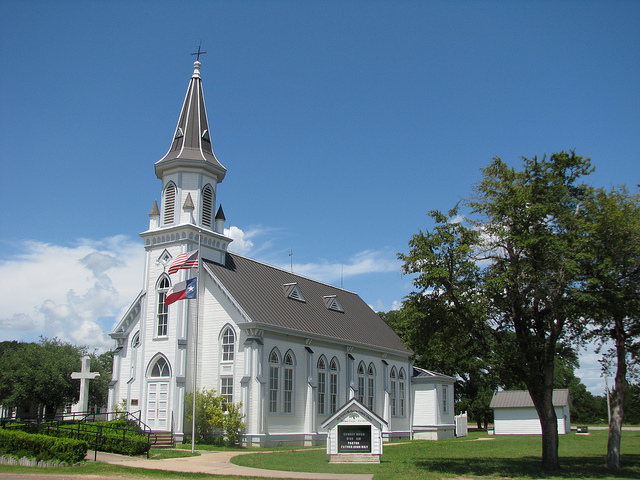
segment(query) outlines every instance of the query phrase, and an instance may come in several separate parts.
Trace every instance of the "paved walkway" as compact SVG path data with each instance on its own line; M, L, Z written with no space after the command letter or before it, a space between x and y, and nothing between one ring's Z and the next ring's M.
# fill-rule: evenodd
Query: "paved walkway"
M371 480L374 476L370 474L332 474L280 471L238 466L231 463L230 459L235 456L253 452L242 453L221 451L217 452L201 451L199 456L157 460L149 460L102 452L98 452L97 461L138 468L183 472L228 475L275 478L321 480ZM89 462L94 460L94 451L89 451L86 458Z

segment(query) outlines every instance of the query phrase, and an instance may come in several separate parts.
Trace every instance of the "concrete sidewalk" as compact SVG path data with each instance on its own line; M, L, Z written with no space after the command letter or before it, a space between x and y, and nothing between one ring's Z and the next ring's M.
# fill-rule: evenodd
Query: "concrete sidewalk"
M371 480L374 476L370 474L331 474L279 471L238 466L231 463L230 459L235 456L257 452L208 452L200 451L200 456L177 458L161 460L149 460L141 458L134 458L110 453L98 452L96 461L117 465L122 465L137 468L171 471L224 475L248 476L255 477L295 479L324 480ZM89 451L86 458L89 462L94 460L94 451Z

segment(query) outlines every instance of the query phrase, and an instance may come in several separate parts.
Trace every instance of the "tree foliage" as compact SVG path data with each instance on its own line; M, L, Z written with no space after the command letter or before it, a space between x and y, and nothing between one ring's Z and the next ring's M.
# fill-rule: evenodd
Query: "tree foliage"
M34 406L43 407L46 415L51 416L59 409L68 404L76 403L79 398L79 380L71 380L71 373L77 371L81 365L80 358L88 353L86 347L79 347L62 341L56 338L52 339L43 338L39 343L8 341L0 343L0 404L28 412ZM97 371L102 375L89 383L91 403L99 405L105 405L111 371L112 351L97 356L92 354L92 370Z
M404 262L404 272L416 275L414 283L417 289L406 301L407 309L419 311L422 318L431 317L426 323L442 334L443 344L454 341L453 351L460 347L472 359L474 346L494 354L491 360L502 379L524 383L532 397L542 425L542 466L546 471L559 469L557 420L552 402L555 361L572 335L582 330L583 318L576 299L581 287L580 253L584 250L584 226L576 212L588 196L589 188L578 181L592 171L589 159L578 156L573 152L562 152L543 158L522 159L522 168L517 170L496 157L482 172L483 178L474 186L474 198L466 204L477 218L467 226L457 219L457 208L445 215L431 212L436 224L432 232L416 234L409 243L411 253L399 256Z
M81 356L85 353L84 349L56 339L48 339L44 338L38 343L12 342L2 342L0 349L0 403L6 406L27 410L34 405L44 406L47 415L53 415L57 409L63 407L67 404L77 402L79 395L79 390L70 377L71 373L79 368Z
M583 298L591 323L590 336L595 337L601 344L610 340L614 346L605 356L605 364L613 363L616 367L615 384L611 396L611 416L608 445L607 467L620 469L620 451L621 431L624 413L624 402L628 385L628 375L635 372L640 351L640 194L631 194L625 187L609 190L597 189L584 205L583 215L589 228L587 249L582 259L587 288Z

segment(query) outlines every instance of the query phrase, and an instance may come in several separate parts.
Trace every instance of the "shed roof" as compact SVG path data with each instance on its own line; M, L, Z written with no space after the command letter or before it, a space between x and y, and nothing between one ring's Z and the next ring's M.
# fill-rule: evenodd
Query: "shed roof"
M403 355L411 355L411 350L405 348L400 339L376 313L355 293L290 272L237 254L227 253L225 266L205 260L207 268L224 287L246 314L253 323L293 331L298 334L323 337L353 345L358 344L369 347L380 348ZM326 300L327 296L336 296L343 311L328 308ZM288 295L285 286L294 285L302 297Z
M533 401L528 391L524 390L515 390L511 391L503 391L495 392L490 404L490 408L511 408L534 407ZM554 407L566 406L570 403L569 389L555 389L553 392L552 401Z

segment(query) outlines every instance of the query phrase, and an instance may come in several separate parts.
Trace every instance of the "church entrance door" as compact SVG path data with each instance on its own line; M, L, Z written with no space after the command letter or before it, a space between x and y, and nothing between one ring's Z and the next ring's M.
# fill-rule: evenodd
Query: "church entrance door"
M163 381L155 382L151 380L148 384L147 405L147 423L151 430L162 431L166 431L170 430L168 417L169 409L169 382Z

